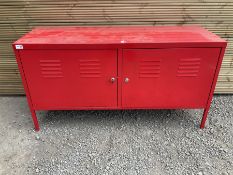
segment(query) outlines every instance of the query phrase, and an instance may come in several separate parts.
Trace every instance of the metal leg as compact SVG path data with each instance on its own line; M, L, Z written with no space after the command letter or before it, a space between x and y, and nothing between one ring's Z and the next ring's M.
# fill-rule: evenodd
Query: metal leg
M205 127L205 123L207 119L208 112L210 108L210 106L206 108L205 107L202 119L200 126L201 130L202 129Z
M32 120L33 120L35 131L39 131L40 130L39 125L36 114L35 110L31 109Z

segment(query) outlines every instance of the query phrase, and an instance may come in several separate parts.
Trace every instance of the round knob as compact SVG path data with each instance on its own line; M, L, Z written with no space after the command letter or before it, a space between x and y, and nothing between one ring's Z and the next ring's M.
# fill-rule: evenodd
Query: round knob
M125 78L125 83L128 83L129 82L129 78Z
M116 78L112 77L111 80L111 81L113 84L116 80Z

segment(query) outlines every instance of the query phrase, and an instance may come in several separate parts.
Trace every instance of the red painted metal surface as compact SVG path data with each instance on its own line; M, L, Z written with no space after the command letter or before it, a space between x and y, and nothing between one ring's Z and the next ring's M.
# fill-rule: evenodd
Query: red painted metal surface
M27 99L30 110L32 117L32 118L34 125L36 131L39 131L39 125L35 110L33 107L32 101L30 95L30 94L27 83L25 78L25 74L22 66L21 60L19 54L19 53L15 48L15 46L13 46L14 51L16 58L16 59L20 73L22 79L22 83L23 83Z
M117 50L38 50L25 50L20 53L22 64L27 82L29 87L34 109L38 110L49 109L65 109L79 107L117 107L117 81L111 82L111 78L117 78Z
M191 45L203 43L206 44L226 45L226 42L224 40L205 29L197 26L186 26L182 27L172 26L164 26L156 27L144 26L146 27L138 26L139 27L134 26L132 27L129 26L125 27L39 27L35 29L15 42L15 44L27 44L34 45L43 44L43 46L46 44L53 45L62 44L74 44L83 45L87 44L96 45L129 44L149 44L151 47L151 44L159 43L161 45L162 43L169 44L190 43Z
M36 130L40 130L35 112L37 110L58 110L65 109L69 110L76 109L80 110L95 109L150 109L203 108L204 112L201 127L204 127L224 53L226 45L225 41L212 33L200 27L193 26L183 27L170 27L54 27L38 28L27 34L13 44L16 57Z
M220 51L220 48L176 48L174 49L171 48L167 49L128 49L123 52L123 79L129 78L129 82L122 85L123 90L122 91L123 96L122 101L122 106L128 108L134 107L153 108L204 108L206 104L217 64Z

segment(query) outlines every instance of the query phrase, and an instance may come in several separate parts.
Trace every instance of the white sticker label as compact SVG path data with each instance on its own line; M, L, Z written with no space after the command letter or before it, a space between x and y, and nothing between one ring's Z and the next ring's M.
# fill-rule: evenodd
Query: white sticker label
M15 45L15 48L18 49L23 49L23 45Z

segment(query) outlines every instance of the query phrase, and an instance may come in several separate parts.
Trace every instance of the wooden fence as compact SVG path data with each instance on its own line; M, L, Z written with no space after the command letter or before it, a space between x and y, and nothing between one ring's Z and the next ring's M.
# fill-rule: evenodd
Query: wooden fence
M66 26L89 25L178 25L197 24L206 28L225 39L229 42L220 73L215 93L233 93L233 0L142 0L56 0L1 0L0 3L0 94L22 94L24 93L20 77L14 56L11 47L11 43L34 27L39 26Z

